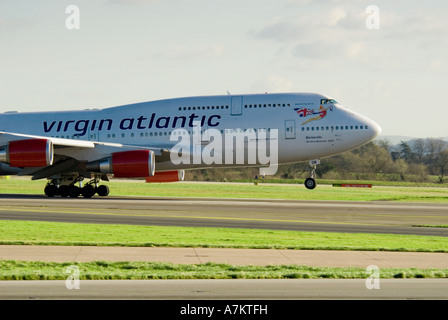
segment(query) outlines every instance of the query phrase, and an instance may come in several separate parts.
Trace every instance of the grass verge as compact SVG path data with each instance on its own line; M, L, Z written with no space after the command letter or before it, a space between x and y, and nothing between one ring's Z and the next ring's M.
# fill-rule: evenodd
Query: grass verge
M261 183L257 185L250 183L195 183L191 182L173 183L145 183L139 180L131 181L114 180L107 183L111 190L111 196L143 196L166 197L195 197L218 198L240 198L263 199L310 200L370 201L392 201L448 203L448 188L436 187L420 187L398 186L392 187L375 185L371 188L335 188L331 186L319 184L315 190L308 190L301 184L273 184ZM19 179L0 180L0 193L7 194L42 194L46 181L31 181Z
M321 278L342 279L364 279L371 275L363 268L340 268L312 267L292 265L268 266L237 266L212 263L187 265L167 263L141 262L112 262L100 261L84 263L67 263L33 262L6 260L8 261L0 261L0 280L65 280L73 271L73 266L79 268L79 280L120 280L125 279L129 280L146 279L317 279ZM404 268L381 268L380 275L381 279L394 278L448 278L448 269L428 269Z
M224 228L140 226L44 222L26 221L7 221L0 221L0 244L19 245L71 245L94 246L130 246L201 247L230 248L281 249L336 250L428 252L448 252L448 237L406 235L308 232L271 230Z

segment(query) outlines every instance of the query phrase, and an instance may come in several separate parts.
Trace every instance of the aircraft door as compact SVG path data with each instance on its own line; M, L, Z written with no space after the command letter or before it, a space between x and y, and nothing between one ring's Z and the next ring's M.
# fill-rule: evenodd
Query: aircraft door
M285 123L285 138L288 139L294 139L296 138L295 127L295 120L286 120Z
M243 97L241 96L232 96L231 101L231 115L235 116L243 114L242 113L242 109Z

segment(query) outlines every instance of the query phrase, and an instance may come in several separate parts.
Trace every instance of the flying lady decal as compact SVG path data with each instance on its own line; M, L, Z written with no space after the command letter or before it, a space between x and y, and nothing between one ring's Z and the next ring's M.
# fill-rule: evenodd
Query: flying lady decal
M312 121L324 119L322 118L326 117L327 113L328 110L333 111L333 106L329 106L325 109L321 104L317 112L313 109L303 108L296 108L294 109L301 118L303 118L307 117L311 115L318 115L303 122L302 121L302 125Z

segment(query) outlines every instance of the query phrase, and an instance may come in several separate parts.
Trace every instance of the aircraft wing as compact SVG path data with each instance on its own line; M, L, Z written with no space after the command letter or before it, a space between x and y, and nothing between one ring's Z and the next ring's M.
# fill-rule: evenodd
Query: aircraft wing
M115 143L80 140L76 139L66 139L6 132L0 132L0 174L11 170L11 172L20 175L33 175L33 179L39 179L69 172L77 172L87 174L90 170L86 168L86 164L92 164L90 167L101 164L98 162L104 158L110 162L116 159L115 167L131 167L139 164L134 161L140 161L147 167L149 162L155 162L155 156L161 160L169 158L170 150L170 146L138 146ZM143 172L141 176L145 176L147 172ZM139 175L134 171L134 176ZM99 173L110 173L104 171ZM135 157L141 160L134 160Z

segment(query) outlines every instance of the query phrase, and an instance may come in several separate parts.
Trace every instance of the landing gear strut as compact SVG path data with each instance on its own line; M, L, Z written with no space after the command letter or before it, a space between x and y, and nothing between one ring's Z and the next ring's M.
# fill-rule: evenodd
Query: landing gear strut
M310 171L310 177L305 180L305 184L304 182L306 188L311 190L315 188L317 184L314 178L315 176L315 171L318 164L320 164L320 160L316 159L317 160L312 160L309 162L309 166L308 171Z

